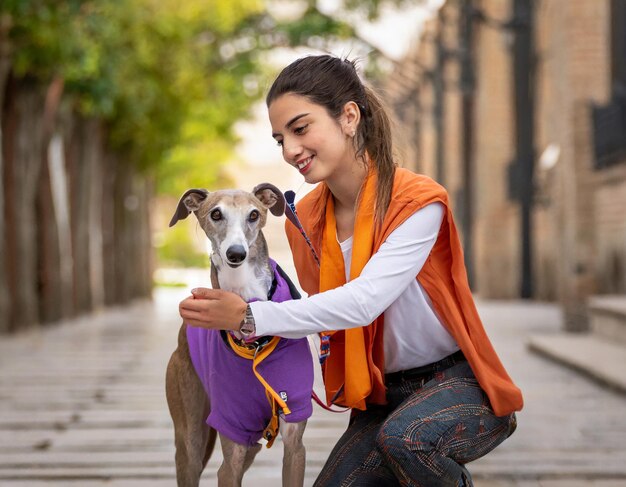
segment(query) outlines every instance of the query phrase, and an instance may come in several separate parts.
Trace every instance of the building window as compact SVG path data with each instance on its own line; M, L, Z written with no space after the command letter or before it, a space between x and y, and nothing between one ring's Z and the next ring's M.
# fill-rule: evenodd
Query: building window
M594 150L595 154L594 167L599 169L626 162L626 0L611 0L611 62L612 96L610 103L602 106L593 106L592 111L594 134Z

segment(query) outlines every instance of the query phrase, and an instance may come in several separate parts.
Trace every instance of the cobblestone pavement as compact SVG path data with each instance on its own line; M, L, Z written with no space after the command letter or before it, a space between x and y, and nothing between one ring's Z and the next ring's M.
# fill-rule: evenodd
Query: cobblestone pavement
M175 485L173 461L173 435L164 395L164 370L170 354L174 348L178 326L177 304L185 291L157 289L154 301L113 310L18 336L0 338L0 486L102 486L155 487ZM509 372L524 391L526 406L518 416L519 428L510 439L486 457L469 465L478 487L535 487L596 486L607 487L626 486L626 397L603 388L565 368L529 353L525 344L528 334L558 331L560 316L555 306L520 302L479 302L480 313ZM307 485L311 485L333 444L345 426L347 416L325 412L317 407L304 436L307 449ZM243 486L279 486L282 446L278 442L272 449L262 451L247 476ZM219 447L204 473L202 485L216 485L215 476L220 460ZM318 378L316 389L322 393Z

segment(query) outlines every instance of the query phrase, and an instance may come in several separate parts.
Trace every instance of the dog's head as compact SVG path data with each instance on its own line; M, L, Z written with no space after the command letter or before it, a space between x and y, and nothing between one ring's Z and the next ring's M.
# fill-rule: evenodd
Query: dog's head
M223 190L212 192L202 189L191 189L185 192L179 201L177 208L169 224L170 228L193 211L211 243L213 251L220 257L221 261L234 268L239 266L244 262L266 221L268 208L274 216L281 216L285 209L285 200L281 190L268 183L262 183L249 192L238 190Z

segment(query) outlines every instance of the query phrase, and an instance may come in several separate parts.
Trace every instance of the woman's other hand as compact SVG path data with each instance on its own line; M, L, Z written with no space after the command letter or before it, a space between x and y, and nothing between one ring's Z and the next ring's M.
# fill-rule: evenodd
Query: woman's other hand
M191 291L192 295L183 300L179 305L179 312L185 323L192 326L212 329L229 330L239 330L240 325L245 316L247 304L241 297L234 293L218 289L200 288L196 288Z

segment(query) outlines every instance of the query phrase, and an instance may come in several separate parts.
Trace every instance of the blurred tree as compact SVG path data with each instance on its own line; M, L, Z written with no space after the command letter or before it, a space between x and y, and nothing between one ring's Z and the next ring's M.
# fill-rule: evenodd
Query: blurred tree
M263 0L39 0L4 0L0 5L0 100L2 108L0 175L0 210L4 215L0 229L0 329L17 328L90 310L95 306L122 302L150 293L149 200L154 189L178 196L184 189L197 184L208 187L225 183L220 167L230 158L235 144L234 123L248 115L251 106L260 96L268 75L260 53L278 46L310 45L319 49L355 35L353 28L320 12L313 1L308 1L300 19L280 22L270 16ZM378 8L379 1L363 1L369 12Z
M4 186L3 182L4 166L3 141L2 122L0 125L0 333L8 331L9 315L8 283L6 277L7 276L5 259L6 251L6 228L4 216ZM12 19L7 15L0 15L0 107L4 107L4 98L6 83L10 69L11 63L10 59L11 55L11 44L9 40L9 33L12 23ZM0 122L2 118L0 115Z

